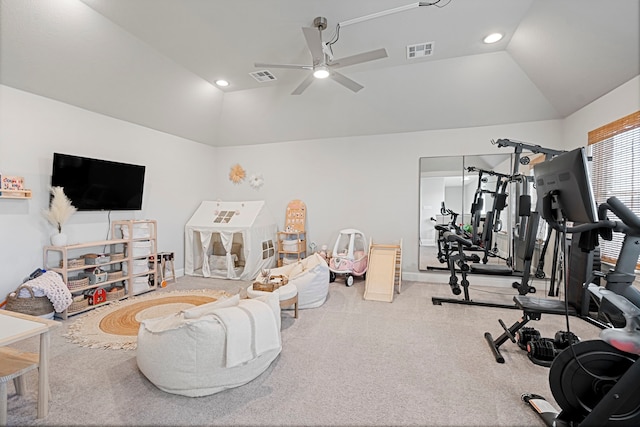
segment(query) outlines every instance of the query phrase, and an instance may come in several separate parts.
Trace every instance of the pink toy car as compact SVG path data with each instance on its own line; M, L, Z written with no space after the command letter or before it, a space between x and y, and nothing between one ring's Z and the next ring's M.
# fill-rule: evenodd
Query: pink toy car
M340 231L334 247L332 256L329 261L330 277L330 282L335 281L337 274L345 274L345 282L347 286L352 286L354 281L353 276L366 278L366 273L368 265L368 250L365 235L361 232L354 229L344 229Z

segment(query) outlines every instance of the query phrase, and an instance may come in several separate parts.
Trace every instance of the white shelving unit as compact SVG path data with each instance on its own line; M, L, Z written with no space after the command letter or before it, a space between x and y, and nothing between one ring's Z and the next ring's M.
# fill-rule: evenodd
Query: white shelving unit
M79 296L92 289L101 288L109 288L113 285L124 286L124 294L96 305L90 305L76 310L68 309L56 315L64 319L109 303L153 290L157 289L156 272L156 264L147 262L150 256L156 256L157 251L156 242L157 230L156 221L151 220L137 221L115 221L112 225L112 237L122 235L121 227L125 227L128 231L127 238L113 238L109 240L91 242L61 246L45 246L44 251L44 259L43 264L45 269L58 272L62 277L65 283L69 286L69 281L76 282L81 274L96 268L100 268L114 276L110 278L108 273L106 281L79 287L70 287L73 296ZM121 258L97 263L74 266L72 261L88 254L103 254L111 256L115 254L120 254ZM148 253L140 254L136 252L136 242L148 242ZM147 260L145 271L134 271L134 264L135 260ZM148 277L147 284L141 291L133 284L137 278ZM134 232L139 227L145 227L150 231L145 238L138 238Z

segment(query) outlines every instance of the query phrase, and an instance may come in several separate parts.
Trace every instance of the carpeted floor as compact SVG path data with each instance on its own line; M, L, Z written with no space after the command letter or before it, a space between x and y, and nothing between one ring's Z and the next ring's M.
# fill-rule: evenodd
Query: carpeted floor
M52 335L51 380L52 399L48 418L36 421L36 373L28 373L29 394L19 399L9 384L8 425L152 425L183 426L187 425L284 426L436 425L447 426L543 426L542 422L519 398L523 392L535 392L551 399L547 376L549 369L531 364L524 352L508 341L501 347L506 364L496 363L483 337L484 332L501 333L498 317L509 325L520 317L521 311L448 304L437 306L431 303L431 296L452 297L447 283L448 275L434 275L434 283L403 282L403 292L391 303L364 301L364 282L358 279L350 289L339 280L331 284L328 301L319 308L301 311L297 320L289 310L282 313L283 351L266 372L245 386L202 398L190 398L168 394L159 390L136 369L135 352L84 348L67 341L63 335L74 318L68 320ZM178 289L217 289L235 293L244 283L229 281L184 277L160 292ZM509 303L514 293L508 282L499 284L497 278L494 286L478 286L471 289L472 298ZM547 338L566 328L563 316L543 315L540 321L531 323ZM599 330L583 321L571 318L571 329L582 338L596 338ZM37 349L37 340L22 344L28 350Z

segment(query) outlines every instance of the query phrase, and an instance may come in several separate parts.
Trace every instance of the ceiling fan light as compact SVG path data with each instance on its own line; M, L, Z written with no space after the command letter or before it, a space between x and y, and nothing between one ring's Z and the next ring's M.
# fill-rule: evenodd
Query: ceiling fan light
M313 76L318 79L323 79L329 77L330 73L326 66L320 66L315 69L313 73Z
M487 44L495 43L502 39L503 37L504 36L500 33L494 33L490 34L483 39L483 42Z

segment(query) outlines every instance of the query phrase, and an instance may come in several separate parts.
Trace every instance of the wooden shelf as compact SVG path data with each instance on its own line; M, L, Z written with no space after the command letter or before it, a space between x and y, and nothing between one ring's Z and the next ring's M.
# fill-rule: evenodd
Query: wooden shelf
M277 246L277 267L281 267L286 263L285 259L290 262L295 261L300 261L306 257L306 232L278 232L277 235L278 239Z
M111 234L120 236L114 239L81 243L76 243L63 246L44 246L44 265L47 270L55 271L61 275L65 283L75 279L69 273L78 273L88 269L104 267L109 267L105 272L124 271L125 266L128 273L118 277L71 290L72 294L79 295L88 290L97 288L108 287L113 284L122 283L125 287L126 291L123 297L88 306L79 310L70 312L66 310L58 315L66 320L70 316L85 312L104 305L157 289L157 278L156 263L150 263L147 271L139 273L133 273L133 261L142 259L157 258L157 229L156 221L140 221L126 220L126 221L113 221ZM83 255L89 252L95 252L111 254L124 252L126 256L120 259L101 263L69 267L69 260ZM133 279L147 275L153 278L153 285L143 289L133 289ZM149 241L149 253L142 255L133 255L134 243ZM134 229L142 226L147 227L149 232L145 237L133 237ZM119 238L122 234L122 228L126 228L128 232L128 238ZM58 263L63 260L63 267ZM120 264L120 268L113 268Z
M30 190L0 190L0 198L9 199L31 199L32 195L32 191Z

